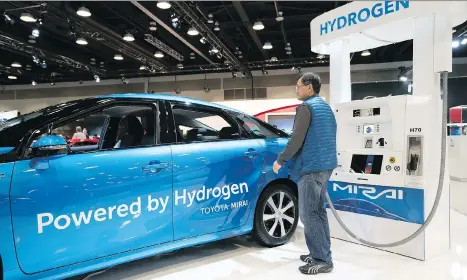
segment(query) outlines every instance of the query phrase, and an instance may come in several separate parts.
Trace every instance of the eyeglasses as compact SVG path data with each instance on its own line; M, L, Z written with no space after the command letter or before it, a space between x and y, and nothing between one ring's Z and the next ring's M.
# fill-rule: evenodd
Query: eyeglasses
M296 85L296 89L297 91L300 87L305 86L307 85L302 85L304 84L300 85Z

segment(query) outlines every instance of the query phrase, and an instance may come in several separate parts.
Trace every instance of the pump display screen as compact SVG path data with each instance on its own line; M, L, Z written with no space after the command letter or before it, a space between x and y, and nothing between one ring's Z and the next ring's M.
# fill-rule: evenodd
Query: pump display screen
M379 116L380 114L380 108L370 108L368 109L359 109L353 110L353 117L362 117L375 116Z
M351 167L351 168L354 173L369 174L377 175L381 174L381 170L383 158L383 155L365 155L355 154L352 156Z

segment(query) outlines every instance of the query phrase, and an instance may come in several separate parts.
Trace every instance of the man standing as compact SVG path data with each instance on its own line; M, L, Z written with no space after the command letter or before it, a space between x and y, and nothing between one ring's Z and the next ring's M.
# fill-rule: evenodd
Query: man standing
M336 119L331 108L319 95L321 84L319 76L314 73L307 73L299 77L296 86L296 92L299 100L304 101L297 109L293 132L286 148L279 156L272 169L277 173L287 161L293 160L292 174L298 181L300 219L304 225L305 239L310 254L299 256L305 264L299 268L300 272L307 274L327 273L333 270L333 265L330 247L330 234L325 203L326 199L327 185L333 170L337 167L336 142Z

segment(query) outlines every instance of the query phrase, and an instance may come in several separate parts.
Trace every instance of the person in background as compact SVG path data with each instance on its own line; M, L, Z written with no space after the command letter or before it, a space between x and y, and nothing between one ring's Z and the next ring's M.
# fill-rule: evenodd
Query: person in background
M337 126L335 116L331 108L319 95L321 87L320 77L314 73L306 73L299 77L296 86L296 92L299 100L304 101L297 109L292 135L286 148L278 157L273 169L276 174L286 162L292 161L292 176L298 180L299 198L299 208L300 218L304 226L305 239L310 254L299 256L305 264L298 269L304 274L315 274L331 272L334 268L332 260L329 224L325 204L328 182L333 171L337 166L336 143L336 134Z
M73 134L72 139L86 139L86 135L82 132L82 128L79 126L76 127L76 132Z
M86 139L90 138L89 137L88 133L87 128L84 128L83 130L83 134L84 134Z

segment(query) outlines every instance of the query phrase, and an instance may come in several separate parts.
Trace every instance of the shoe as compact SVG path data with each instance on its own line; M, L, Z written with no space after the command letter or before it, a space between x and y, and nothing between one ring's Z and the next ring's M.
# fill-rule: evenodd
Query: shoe
M299 268L299 269L302 274L313 275L314 275L322 273L328 273L332 271L333 269L333 264L331 263L329 264L323 263L312 262L300 267Z
M306 263L310 263L314 260L308 255L301 255L300 258L301 261Z

